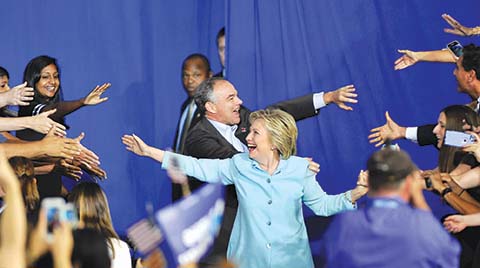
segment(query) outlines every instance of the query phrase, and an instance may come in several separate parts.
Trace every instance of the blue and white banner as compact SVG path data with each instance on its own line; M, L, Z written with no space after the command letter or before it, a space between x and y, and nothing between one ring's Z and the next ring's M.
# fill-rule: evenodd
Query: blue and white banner
M210 248L220 228L224 209L224 186L219 184L207 184L188 197L165 208L156 213L156 219L178 265L197 263Z

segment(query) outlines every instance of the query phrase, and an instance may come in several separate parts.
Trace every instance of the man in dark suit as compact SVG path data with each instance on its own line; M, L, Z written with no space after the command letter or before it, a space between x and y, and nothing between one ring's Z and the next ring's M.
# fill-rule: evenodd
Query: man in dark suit
M221 71L215 74L214 77L225 77L225 47L226 49L225 42L225 27L222 27L217 34L216 39L217 49L221 65L222 68Z
M200 119L200 115L193 98L196 88L206 79L212 76L212 73L210 69L210 64L207 58L201 54L191 54L183 61L182 68L182 80L183 86L188 96L188 98L184 101L182 105L178 124L173 145L173 149L175 152L183 154L184 150L185 140L189 129L193 127ZM182 187L180 184L172 183L172 200L174 201L180 199L183 195Z
M478 113L479 112L480 88L480 46L471 44L463 48L463 55L457 61L450 52L446 50L431 51L423 52L414 52L406 50L404 55L397 61L396 69L402 69L412 65L419 61L447 61L456 63L456 67L453 73L458 83L458 92L468 94L473 101L468 105ZM425 125L418 127L406 127L400 126L390 118L386 112L386 124L371 130L372 133L369 137L371 143L376 143L376 146L380 146L388 139L393 140L402 138L406 138L416 142L420 145L437 145L437 138L433 132L435 124Z
M198 109L203 116L199 122L189 131L185 146L185 154L199 158L222 159L229 158L236 154L247 150L246 141L250 126L249 117L250 111L242 105L242 101L238 96L237 92L231 83L221 78L216 77L205 80L196 90L195 99ZM350 85L327 93L312 94L275 104L270 108L279 108L291 114L295 119L299 120L316 115L321 107L333 102L345 110L353 109L344 102L357 103L354 86ZM223 222L218 236L211 252L203 261L207 265L215 262L215 258L226 256L226 252L238 205L234 186L228 186L226 192L226 204ZM193 190L202 184L195 180L189 180L190 186ZM319 96L322 104L315 103Z

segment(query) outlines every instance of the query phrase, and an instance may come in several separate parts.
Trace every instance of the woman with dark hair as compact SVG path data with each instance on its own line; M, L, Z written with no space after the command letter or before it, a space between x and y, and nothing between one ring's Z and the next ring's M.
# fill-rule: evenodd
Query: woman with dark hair
M8 71L4 68L0 66L0 92L8 91L9 89L9 75Z
M453 105L447 107L440 112L438 122L433 131L433 133L437 136L438 142L437 146L440 150L439 155L438 167L434 170L424 171L424 177L426 177L426 187L430 190L434 190L441 194L445 201L449 203L453 208L462 213L468 214L478 212L480 212L480 197L475 190L464 191L452 178L464 173L472 169L472 167L478 166L474 156L462 151L462 147L452 146L445 144L446 131L451 131L464 132L464 127L466 123L470 124L474 127L480 126L478 116L472 109L467 106L461 105ZM472 197L469 193L475 196Z
M60 80L60 70L56 59L48 56L38 56L30 61L25 68L24 73L23 80L27 82L27 86L34 88L34 99L28 106L20 107L19 116L29 116L36 115L44 111L56 109L56 112L50 116L55 121L65 125L65 116L86 105L97 105L107 100L107 97L100 98L104 91L110 87L110 83L106 83L100 86L97 85L87 96L81 99L73 101L63 101L62 96ZM38 140L43 138L43 134L30 130L17 131L17 137L26 140Z
M476 187L471 189L463 189L457 181L460 176L478 165L473 155L464 152L462 147L452 146L445 144L446 131L454 131L463 132L467 123L473 128L477 128L480 124L478 116L472 108L462 105L451 105L442 110L438 118L438 122L433 131L438 138L438 142L437 146L440 150L437 170L425 172L426 187L437 192L441 195L442 199L461 214L471 214L480 212L480 187ZM455 235L463 247L460 258L461 267L477 267L480 263L480 258L478 254L480 237L480 227L470 227Z
M112 268L131 268L131 258L128 245L123 241L119 237L115 231L112 224L109 207L106 195L98 184L91 182L85 182L77 185L73 188L68 197L68 201L74 204L78 213L79 223L86 228L94 229L100 232L104 237L108 245L112 262Z
M27 82L27 86L34 88L34 99L29 105L20 107L19 112L19 116L31 116L40 114L42 112L57 109L50 117L50 118L59 123L66 126L65 121L65 116L86 105L97 105L107 100L108 97L100 98L104 91L110 87L110 83L106 83L100 86L97 85L87 96L81 99L73 101L63 101L62 96L60 78L60 70L56 59L48 56L38 56L30 61L25 68L23 80ZM53 165L44 166L44 169L40 172L46 175L37 175L38 188L41 198L52 196L60 196L62 189L61 177L63 169L55 170ZM16 136L22 140L33 141L42 139L45 135L30 129L17 131ZM80 172L79 167L75 168L72 164L61 162L65 167L73 169L77 177ZM37 173L40 173L37 168Z
M462 151L461 147L452 146L444 144L446 130L453 131L464 132L465 123L472 124L472 127L477 127L480 123L477 115L474 110L467 106L461 105L452 105L443 109L440 113L437 124L432 132L438 137L438 142L437 146L440 150L438 165L439 171L448 173L454 170L457 172L465 172L471 168L472 160L474 160L474 156L470 155Z

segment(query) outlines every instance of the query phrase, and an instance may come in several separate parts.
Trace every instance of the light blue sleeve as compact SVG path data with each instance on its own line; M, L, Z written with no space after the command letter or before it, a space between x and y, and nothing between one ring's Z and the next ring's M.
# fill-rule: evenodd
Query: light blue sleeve
M351 198L351 194L350 191L341 194L333 195L328 195L321 187L318 183L313 173L308 170L304 180L304 190L303 201L316 215L321 216L328 216L344 211L349 210L353 210L357 207L350 202Z
M164 158L162 164L162 169L168 169L171 164L172 158L176 158L178 162L179 169L189 176L193 176L199 180L210 183L221 183L225 185L234 184L233 178L235 177L233 174L235 168L231 159L198 159L191 157L165 151Z

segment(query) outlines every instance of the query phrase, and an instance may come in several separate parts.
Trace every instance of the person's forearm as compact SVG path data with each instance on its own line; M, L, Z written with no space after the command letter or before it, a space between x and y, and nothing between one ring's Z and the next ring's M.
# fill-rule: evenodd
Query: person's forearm
M480 213L475 213L477 214L464 215L464 222L465 222L467 226L480 226Z
M30 116L25 117L11 118L6 118L0 117L0 131L7 131L20 130L28 128L31 128L32 124L32 120L34 120L34 118Z
M4 183L2 186L6 193L4 200L6 204L8 204L4 211L0 220L0 242L2 252L6 250L12 255L8 256L20 259L12 259L16 265L17 264L25 265L26 230L26 213L19 182L16 178L12 179L7 179L8 183ZM7 172L3 171L0 176L15 176L12 171ZM21 268L25 266L17 266ZM14 265L10 267L16 266Z
M48 164L46 165L45 165L34 167L34 174L37 175L42 175L51 173L55 167L55 164Z
M469 203L474 204L478 204L480 208L480 203L475 199L466 191L461 187L454 181L453 180L448 182L449 187L450 187L455 194L456 195L463 200Z
M470 214L479 213L480 211L480 203L477 202L473 203L466 201L459 197L458 197L455 193L451 192L446 194L443 197L452 207L462 214L467 215L465 214Z
M433 51L422 51L414 52L415 57L420 61L437 62L443 62L452 63L456 62L456 60L452 54L447 50L437 50Z
M7 92L3 92L1 93L0 94L0 108L4 107L8 105L9 105L8 97L7 96Z
M149 157L161 163L163 162L164 155L164 151L160 149L150 146L147 147L149 148L145 151L145 155L143 156Z
M480 168L478 167L473 169L472 169L462 174L458 175L455 174L451 174L452 178L458 185L460 187L464 189L469 189L480 185Z
M27 142L13 143L2 143L2 147L4 150L6 157L8 158L16 156L22 156L28 158L44 157L48 156L47 152L44 148L42 141L38 141Z
M368 190L368 188L363 186L358 186L351 190L351 198L352 203L354 203L364 195L365 195Z
M45 106L41 111L42 112L48 111L53 109L57 109L56 112L51 115L49 117L58 122L64 117L69 114L77 110L83 106L84 106L84 98L81 99L73 101L63 101L53 104Z

